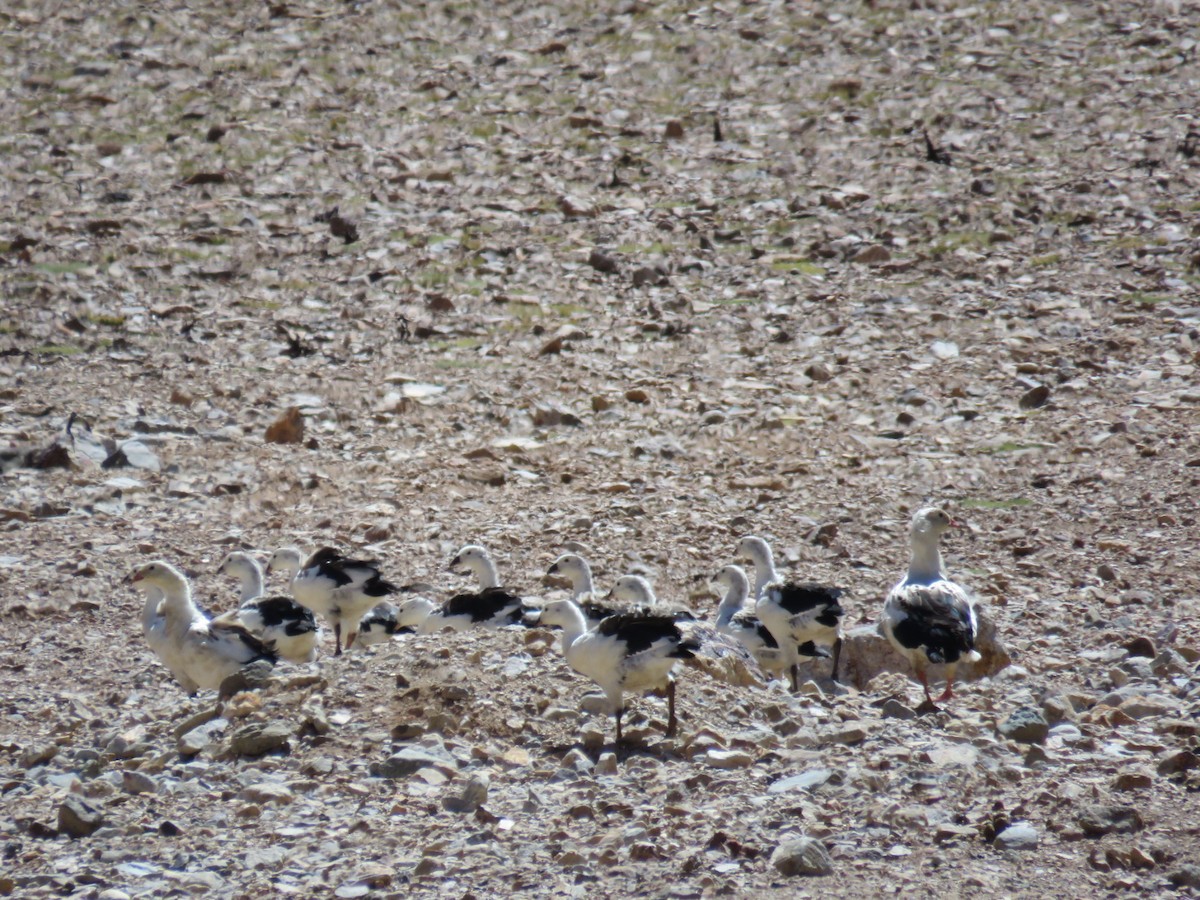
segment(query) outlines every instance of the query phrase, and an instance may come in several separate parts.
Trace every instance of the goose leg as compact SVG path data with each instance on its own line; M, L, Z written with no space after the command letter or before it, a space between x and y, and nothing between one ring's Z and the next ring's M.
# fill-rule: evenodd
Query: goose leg
M793 663L790 668L791 691L794 693L798 692L799 686L799 678L798 663Z
M838 673L839 663L843 642L843 638L839 635L834 642L832 650L832 665L831 678L834 682L838 682Z
M937 702L943 702L953 698L953 687L955 676L955 666L949 664L946 668L946 674L947 682L945 690L939 697Z
M616 747L619 749L622 743L622 725L621 727L623 707L622 705L618 705L615 712L616 732Z
M926 699L931 705L934 703L930 693L927 674L925 667L923 665L918 667L916 673L923 687Z
M668 722L666 734L669 737L675 736L677 729L677 725L675 695L675 682L673 678L668 681L667 690L667 695L669 711Z
M334 623L335 643L335 656L339 656L342 654L341 635L341 625L340 621Z

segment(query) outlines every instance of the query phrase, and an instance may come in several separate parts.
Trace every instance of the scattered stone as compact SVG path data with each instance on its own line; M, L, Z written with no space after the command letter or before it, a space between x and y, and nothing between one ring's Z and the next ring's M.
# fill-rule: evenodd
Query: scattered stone
M995 845L1001 849L1016 850L1033 850L1039 845L1039 833L1029 822L1020 821L1011 824L998 833L995 838Z
M381 763L372 763L369 767L369 771L372 776L391 779L405 778L425 767L431 767L451 773L457 770L457 765L451 756L442 751L438 752L415 746L405 747Z
M122 772L122 790L128 794L156 793L158 788L157 782L151 777L141 772L128 770Z
M780 779L770 785L767 789L768 793L775 794L784 793L795 790L815 790L829 782L834 773L829 769L821 768L806 771L798 774Z
M1135 696L1121 703L1119 710L1135 720L1152 717L1169 715L1176 711L1174 707L1162 698L1156 697Z
M275 750L290 751L289 739L293 735L291 726L283 722L271 722L246 725L234 732L229 741L229 753L238 756L259 756Z
M289 408L266 429L265 439L268 443L285 444L303 444L305 432L304 421L299 407L294 406Z
M27 770L47 763L54 758L58 751L58 745L52 741L36 743L22 751L19 762L20 767Z
M832 860L823 843L807 836L784 841L773 851L770 861L777 871L786 876L822 876L831 874L833 870Z
M704 761L710 766L722 769L730 769L743 768L753 765L755 759L750 753L740 750L720 750L714 749L707 752L704 756Z
M1143 657L1153 659L1157 654L1154 642L1149 638L1144 636L1140 636L1132 639L1122 646L1130 656L1137 657Z
M1090 837L1098 837L1113 833L1123 834L1136 832L1144 828L1144 822L1139 812L1134 807L1114 805L1096 805L1081 811L1077 816L1077 823L1084 834Z
M75 794L69 794L60 805L58 813L58 831L74 838L82 838L91 835L103 825L105 820L102 812Z
M614 775L618 774L619 769L616 755L612 752L605 752L600 755L594 768L595 775Z
M597 271L606 274L611 274L618 271L619 265L615 259L597 250L592 250L587 261L590 266Z
M1127 791L1147 789L1153 786L1153 776L1149 772L1139 771L1129 771L1118 774L1113 782L1114 789L1120 791Z
M881 707L881 714L883 718L892 718L902 720L911 720L917 718L917 713L911 708L899 701L893 698L889 698Z
M1040 710L1030 707L1022 707L1015 710L1006 721L999 726L1000 733L1005 737L1020 743L1035 744L1044 743L1049 732L1049 725Z
M223 679L219 688L219 697L224 700L231 698L235 695L247 691L258 690L266 686L271 681L273 674L273 665L265 660L258 660L247 665Z
M486 803L488 798L489 786L488 778L484 775L477 775L470 778L459 794L445 796L442 800L442 806L450 812L465 813L473 812Z
M177 749L182 756L193 756L201 752L215 742L228 725L228 720L209 716L205 722L199 726L195 727L178 737L177 742Z
M1167 876L1170 883L1177 888L1200 888L1200 865L1186 864Z
M1023 394L1019 401L1020 409L1031 410L1043 407L1049 401L1050 395L1050 388L1045 385L1037 385Z
M1200 764L1200 757L1190 750L1181 750L1170 754L1162 759L1157 766L1158 775L1172 775L1196 769Z
M265 782L251 785L243 789L240 794L241 798L256 804L263 805L270 803L276 803L282 805L291 803L295 798L294 793L285 785Z

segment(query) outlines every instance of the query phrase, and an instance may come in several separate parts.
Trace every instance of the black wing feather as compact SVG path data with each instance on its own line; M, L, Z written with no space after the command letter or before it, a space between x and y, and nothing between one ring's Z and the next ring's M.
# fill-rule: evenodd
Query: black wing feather
M442 610L444 616L469 616L473 623L484 622L492 619L508 607L515 606L514 610L506 617L512 620L518 619L524 614L520 598L501 588L497 587L488 589L475 593L462 593L454 596L443 605Z
M843 589L811 582L793 583L788 582L777 586L779 604L791 614L795 615L817 609L824 608L817 621L824 625L836 626L844 612L837 600L843 593Z
M957 610L942 608L932 609L919 606L905 608L906 617L891 629L897 641L903 646L909 649L925 648L929 660L934 663L955 663L966 653L974 650L975 637L966 614L960 614Z
M648 649L657 642L664 639L676 642L677 646L671 655L681 658L690 658L699 647L697 642L684 640L674 617L669 615L640 615L632 613L625 613L611 616L601 621L597 627L597 632L602 635L614 637L628 645L628 654L634 654Z

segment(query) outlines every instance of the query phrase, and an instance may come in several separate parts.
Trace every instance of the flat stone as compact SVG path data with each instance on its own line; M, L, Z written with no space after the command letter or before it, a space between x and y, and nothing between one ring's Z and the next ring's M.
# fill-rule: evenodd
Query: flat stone
M1001 849L1018 850L1028 850L1035 849L1039 843L1039 832L1028 822L1020 821L1013 823L996 835L995 845Z
M816 790L828 782L833 775L833 770L821 768L810 770L778 780L770 785L767 789L768 793L775 794L784 793L796 790Z
M194 756L216 742L219 736L228 726L228 721L220 717L191 730L179 737L177 743L177 748L181 755L188 756Z
M289 740L292 735L292 726L283 722L270 722L268 723L255 723L244 726L233 733L229 741L229 751L236 756L259 756L275 750L290 750Z
M1137 696L1129 699L1120 704L1119 709L1135 720L1156 716L1170 715L1177 712L1176 708L1163 699L1156 697Z
M454 772L457 768L457 763L451 756L443 751L439 752L420 747L404 747L381 763L372 763L369 767L370 774L376 777L395 779L408 777L424 767L433 767Z
M75 794L69 794L61 804L58 813L58 830L63 833L75 838L87 837L99 829L104 822L104 817L102 811L88 803L81 797Z
M999 726L999 731L1005 737L1020 743L1035 744L1044 743L1049 732L1049 725L1040 710L1030 707L1022 707L1015 710L1004 723Z
M259 805L270 803L287 804L292 802L295 796L293 792L284 785L265 782L248 786L242 790L239 796L246 800Z
M1192 888L1200 888L1200 865L1186 864L1167 876L1171 884L1177 888L1189 887Z
M445 796L442 801L443 807L451 812L466 813L473 812L486 803L489 791L489 781L485 775L476 775L469 779L459 794Z
M271 682L274 671L272 664L265 660L258 660L245 666L223 679L219 687L219 698L227 699L241 692L261 689Z
M134 794L153 793L157 792L157 782L150 776L138 771L122 771L122 790L127 793Z
M964 744L950 744L930 749L924 753L926 760L936 766L942 768L956 765L969 767L975 765L978 759L978 751L972 746Z
M883 718L890 718L902 720L911 720L917 718L917 712L894 698L890 698L881 706L881 714Z
M786 876L820 876L832 874L833 869L832 859L823 843L807 836L788 840L776 847L772 854L770 861L777 871Z
M867 729L858 725L846 725L835 730L821 735L822 743L833 743L849 745L859 744L866 740L869 733Z
M1159 775L1170 775L1196 769L1200 764L1200 757L1188 750L1179 750L1161 759L1156 768Z
M704 761L710 766L722 769L729 769L744 768L750 766L754 763L754 758L750 753L740 750L720 750L714 749L707 752L704 756Z
M47 763L54 758L58 751L58 745L51 741L37 743L23 750L19 762L21 768L28 769Z

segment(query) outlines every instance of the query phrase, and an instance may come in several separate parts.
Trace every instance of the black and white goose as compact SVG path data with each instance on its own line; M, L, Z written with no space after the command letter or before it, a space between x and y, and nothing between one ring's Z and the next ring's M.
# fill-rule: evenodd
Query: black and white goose
M844 592L839 588L812 582L787 582L776 571L770 546L761 537L749 536L740 540L736 547L736 554L751 561L755 568L755 586L752 594L756 599L755 613L774 637L789 661L793 691L798 689L798 662L801 655L824 655L816 648L832 646L832 665L831 678L836 681L842 641L840 626L843 610L837 600ZM801 647L817 651L804 654Z
M396 635L413 629L402 627L399 622L397 605L385 600L372 608L360 621L355 646L364 647L386 642Z
M129 581L148 594L147 609L154 597L158 597L163 621L152 648L189 694L198 690L218 688L223 680L250 662L263 659L274 664L276 657L271 650L239 623L211 621L193 602L189 582L177 568L163 561L155 561L137 568L129 577ZM143 625L147 621L144 608Z
M294 548L283 548L274 552L267 570L291 572L290 588L295 601L332 622L335 638L335 656L342 653L342 635L346 634L346 647L352 646L361 620L384 597L397 592L396 586L383 579L375 562L352 559L327 546L318 550L302 563L299 551Z
M476 627L491 628L522 624L526 616L534 612L521 598L500 586L498 574L494 561L483 547L476 545L465 545L448 564L452 572L464 567L479 579L480 590L458 593L439 606L424 597L411 598L400 605L400 624L417 627L418 633L430 633L448 629L458 631Z
M640 575L625 575L618 579L609 595L634 615L667 615L675 621L684 637L696 646L693 656L686 664L690 667L697 668L716 680L735 686L761 685L759 666L751 651L734 637L697 618L693 612L685 608L670 609L659 601L649 581Z
M928 683L927 666L932 663L945 665L946 687L936 702L942 702L952 698L957 663L978 661L981 657L974 649L977 632L977 622L970 597L962 587L946 577L939 546L942 535L957 524L943 509L928 506L915 512L910 525L911 558L907 575L888 593L879 628L895 649L911 663L924 689L927 701L933 704Z
M677 729L674 668L682 660L690 659L700 647L685 637L675 619L670 616L629 614L610 616L599 623L594 630L589 630L583 611L572 600L557 600L546 604L539 615L542 625L563 628L563 651L567 664L577 672L593 680L602 688L614 712L617 744L622 742L623 693L665 689L668 701L667 736L673 736Z
M587 560L580 554L571 552L561 555L552 564L547 571L547 575L561 575L571 582L574 602L580 607L589 623L589 627L593 627L603 619L611 615L635 611L600 599L595 590L591 568ZM650 610L638 610L638 612L650 613Z
M218 573L238 578L241 585L241 603L238 609L218 617L214 621L238 621L275 651L280 658L296 664L311 662L316 658L318 627L314 613L287 596L264 597L264 573L257 560L249 554L237 550L227 555L218 568Z

